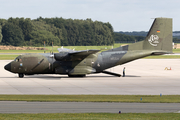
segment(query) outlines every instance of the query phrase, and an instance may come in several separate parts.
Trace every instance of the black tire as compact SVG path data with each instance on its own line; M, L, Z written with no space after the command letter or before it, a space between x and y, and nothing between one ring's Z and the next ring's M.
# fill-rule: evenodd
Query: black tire
M70 77L86 77L86 74L82 75L67 75Z
M19 78L23 78L24 76L24 74L23 73L19 73Z

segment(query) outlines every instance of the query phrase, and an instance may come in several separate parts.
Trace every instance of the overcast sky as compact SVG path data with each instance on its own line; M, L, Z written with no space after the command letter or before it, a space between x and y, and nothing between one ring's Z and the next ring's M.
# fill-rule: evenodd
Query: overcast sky
M152 17L153 18L160 17L164 17L173 18L173 31L180 31L180 0L0 0L0 18L7 19L10 17L21 17L35 19L40 16L44 18L60 17L68 19L68 18L77 19L83 19L90 18L94 21L97 20L97 21L108 22L112 25L115 31L148 31L153 21Z

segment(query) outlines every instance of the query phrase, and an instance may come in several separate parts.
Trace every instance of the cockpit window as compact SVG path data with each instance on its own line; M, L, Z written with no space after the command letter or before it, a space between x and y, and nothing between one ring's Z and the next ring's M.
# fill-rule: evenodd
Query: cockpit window
M17 62L22 62L22 60L18 55L17 59L16 57L14 61Z
M13 61L18 62L18 58L14 58L16 59Z

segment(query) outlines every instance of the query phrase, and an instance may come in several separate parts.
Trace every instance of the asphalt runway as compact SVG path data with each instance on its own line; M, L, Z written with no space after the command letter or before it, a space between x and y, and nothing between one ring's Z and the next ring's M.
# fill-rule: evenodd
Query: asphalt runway
M69 94L73 95L78 94L91 94L95 95L99 94L104 95L110 94L108 95L160 95L158 94L167 95L180 95L180 59L140 59L135 61L119 66L109 69L109 71L118 73L122 74L123 67L126 67L126 77L117 77L100 73L102 74L94 74L88 75L84 78L70 78L66 75L40 75L26 76L23 78L18 78L18 75L4 70L4 65L10 62L10 60L0 60L0 94L55 94L53 95L60 94ZM165 70L166 66L168 69L172 70Z
M119 113L120 110L122 114L123 113L180 113L180 103L110 103L86 102L33 102L13 101L0 101L0 113Z

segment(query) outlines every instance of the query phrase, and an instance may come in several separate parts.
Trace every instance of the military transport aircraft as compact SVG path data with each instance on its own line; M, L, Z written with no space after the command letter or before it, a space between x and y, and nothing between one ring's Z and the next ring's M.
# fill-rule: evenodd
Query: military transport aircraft
M76 51L64 48L58 48L59 53L55 53L53 54L49 53L29 54L22 55L18 56L15 60L4 66L4 68L9 71L14 73L18 73L20 78L24 77L24 75L43 74L64 74L70 77L83 77L87 74L98 73L102 73L109 74L117 76L122 76L119 74L110 72L105 70L112 67L119 65L141 58L153 55L159 55L172 53L172 18L155 18L155 19L144 41L142 41L125 46L121 46L117 48L104 51L100 53L99 50L90 50Z

